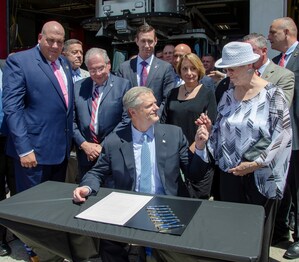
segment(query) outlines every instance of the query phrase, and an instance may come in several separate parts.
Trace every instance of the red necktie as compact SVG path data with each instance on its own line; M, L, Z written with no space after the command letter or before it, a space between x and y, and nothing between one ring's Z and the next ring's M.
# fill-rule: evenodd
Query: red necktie
M142 68L140 78L140 86L145 86L148 74L147 71L146 66L149 64L145 61L143 61L140 63L142 66Z
M92 107L91 120L90 125L89 125L93 142L98 143L97 134L96 135L95 124L95 119L97 110L99 95L99 86L96 86L92 96Z
M63 77L55 62L51 62L51 65L54 73L58 81L64 97L67 108L68 106L68 94L67 89L65 83L63 79Z
M284 67L285 63L285 59L286 55L287 54L283 53L279 62L279 66Z
M258 76L262 75L261 74L258 70L255 70L255 74Z

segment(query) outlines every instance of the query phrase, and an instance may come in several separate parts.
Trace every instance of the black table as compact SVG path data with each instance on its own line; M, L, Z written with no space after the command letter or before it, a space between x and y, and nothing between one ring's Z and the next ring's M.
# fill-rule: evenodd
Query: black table
M76 185L49 181L18 194L0 202L0 223L7 227L15 233L30 239L38 236L38 241L42 242L44 235L48 237L44 243L51 249L63 249L63 255L67 258L71 258L72 249L66 250L59 241L69 240L69 234L79 235L136 244L166 250L195 255L211 259L211 261L258 261L262 244L264 217L264 209L260 206L239 204L224 202L189 199L187 201L201 201L202 203L182 235L178 236L101 223L73 218L78 214L109 194L113 190L101 188L97 196L90 196L85 204L77 205L72 203L72 192ZM51 244L50 237L55 235L55 241ZM177 197L165 196L165 197L174 199ZM118 191L128 193L127 191Z

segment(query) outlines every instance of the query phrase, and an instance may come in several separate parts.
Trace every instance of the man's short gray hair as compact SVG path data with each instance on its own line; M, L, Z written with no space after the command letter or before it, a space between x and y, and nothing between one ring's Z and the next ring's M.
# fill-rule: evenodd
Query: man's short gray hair
M144 102L140 99L140 95L142 94L146 94L150 93L153 94L153 93L152 89L142 86L138 86L132 88L127 91L123 98L123 105L124 109L128 112L128 109L131 108L136 108L142 104Z
M71 45L75 44L79 44L79 45L83 46L82 42L80 40L76 39L69 39L68 41L67 39L64 43L63 52L68 52L69 49Z
M250 41L250 40L254 41L255 45L260 48L264 48L267 47L267 39L264 35L256 33L253 33L249 34L243 37L243 41Z
M88 50L85 55L85 59L84 62L87 67L88 62L91 57L95 55L99 55L103 57L105 63L107 64L111 61L110 60L109 58L106 50L99 48L92 48Z

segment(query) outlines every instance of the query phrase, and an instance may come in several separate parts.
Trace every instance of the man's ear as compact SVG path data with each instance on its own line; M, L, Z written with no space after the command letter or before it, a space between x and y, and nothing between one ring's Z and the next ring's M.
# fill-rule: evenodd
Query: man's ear
M111 69L111 65L110 61L109 61L106 66L107 66L110 72Z
M129 108L128 110L128 114L131 119L136 113L137 112L133 109L135 108Z
M42 33L39 33L38 38L38 42L39 44L43 36Z

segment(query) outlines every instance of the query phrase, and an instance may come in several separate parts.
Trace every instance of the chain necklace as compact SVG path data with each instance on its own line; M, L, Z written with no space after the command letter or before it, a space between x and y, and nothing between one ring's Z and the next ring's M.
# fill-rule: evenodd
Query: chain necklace
M185 97L186 97L190 94L191 94L194 89L193 89L190 91L187 90L185 85L184 83Z

